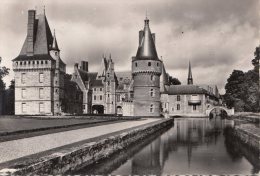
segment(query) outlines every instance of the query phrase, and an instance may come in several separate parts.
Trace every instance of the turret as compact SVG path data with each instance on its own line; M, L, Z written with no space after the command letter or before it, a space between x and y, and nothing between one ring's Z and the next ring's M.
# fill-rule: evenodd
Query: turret
M139 44L136 56L132 58L132 73L134 81L133 90L134 88L134 115L139 116L160 116L160 77L162 69L162 63L159 59L157 53L155 45L155 34L151 33L149 25L149 20L147 17L144 21L144 29L139 32Z
M193 85L193 81L192 74L190 60L189 62L189 66L188 75L187 84L189 85Z

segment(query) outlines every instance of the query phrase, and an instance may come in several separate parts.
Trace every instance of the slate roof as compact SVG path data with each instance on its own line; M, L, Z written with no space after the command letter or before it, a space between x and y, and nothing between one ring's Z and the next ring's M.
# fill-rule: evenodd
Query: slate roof
M206 94L208 93L205 89L198 87L200 86L192 85L172 85L169 87L168 94L170 95L185 94Z
M136 56L136 59L141 59L141 60L145 59L150 60L158 60L158 57L155 45L154 40L151 33L149 26L149 19L146 18L145 20L144 33L143 37L142 38L140 46L138 48Z
M36 55L49 54L49 51L52 45L53 39L51 31L47 20L45 14L40 14L36 16L35 23L35 28L34 35L35 33L34 50L34 54ZM26 38L21 51L20 54L21 55L26 55L27 53L27 36Z

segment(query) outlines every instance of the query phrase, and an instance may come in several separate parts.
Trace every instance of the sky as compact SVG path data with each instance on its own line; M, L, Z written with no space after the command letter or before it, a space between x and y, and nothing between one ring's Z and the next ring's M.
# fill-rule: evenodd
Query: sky
M106 1L96 0L0 0L0 55L2 58L2 62L1 66L12 68L12 59L18 56L25 38L27 29L27 14L29 9L36 9L38 14L42 13L45 5L45 11L51 30L55 30L56 35L61 52L61 58L67 65L67 73L72 73L74 63L83 60L89 61L89 71L96 71L99 67L101 60L103 54L107 56L111 54L115 64L115 71L122 71L131 70L131 58L136 55L138 44L138 31L143 29L146 12L149 19L151 31L156 34L156 45L158 56L162 57L166 70L171 76L176 77L184 84L187 84L188 66L189 59L191 63L194 84L204 84L217 85L222 93L224 93L224 87L227 79L234 69L246 71L252 68L251 61L254 56L254 49L260 44L259 27L259 0L140 0L108 0ZM7 83L13 78L14 75L11 69L9 76L4 79Z

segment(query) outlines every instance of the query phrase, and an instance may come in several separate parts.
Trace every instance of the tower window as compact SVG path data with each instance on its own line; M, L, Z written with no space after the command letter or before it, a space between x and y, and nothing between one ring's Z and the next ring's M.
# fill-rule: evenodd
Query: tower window
M151 62L148 62L148 66L151 66Z
M26 103L22 103L22 113L25 113L26 111Z
M39 103L39 112L44 112L44 103Z
M137 65L139 64L135 63L135 67L137 67Z
M42 76L44 76L43 73L39 73L39 82L42 83L43 83L43 81L44 77Z
M153 97L154 97L154 89L151 89L150 92L150 96Z
M43 88L40 88L39 91L39 98L42 99L44 95L43 90Z
M26 89L22 89L21 96L23 98L27 97L26 96Z
M180 110L180 104L177 104L177 110Z
M21 83L24 84L25 82L25 73L22 73L21 76Z
M153 80L154 76L152 74L151 76L151 80Z
M154 110L153 105L152 103L150 106L150 113L153 113Z
M180 95L177 95L177 101L180 101Z
M157 67L159 67L159 63L157 63Z

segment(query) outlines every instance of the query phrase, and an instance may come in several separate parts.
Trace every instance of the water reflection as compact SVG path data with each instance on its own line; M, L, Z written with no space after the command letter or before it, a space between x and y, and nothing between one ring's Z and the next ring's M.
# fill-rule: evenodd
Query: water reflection
M140 175L144 175L151 174L155 175L170 174L242 174L259 173L259 159L256 154L249 149L244 147L232 137L232 121L226 120L222 120L221 118L215 117L210 120L208 119L181 119L175 120L174 126L169 130L165 130L159 134L152 136L146 140L128 149L125 153L121 153L110 158L106 161L91 167L85 168L80 171L76 172L76 174L105 174Z

